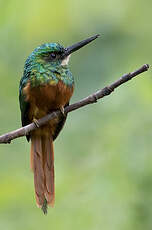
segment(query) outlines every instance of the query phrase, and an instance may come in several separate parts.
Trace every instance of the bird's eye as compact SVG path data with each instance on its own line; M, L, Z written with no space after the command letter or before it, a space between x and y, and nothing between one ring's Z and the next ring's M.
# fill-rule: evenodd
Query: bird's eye
M56 58L56 54L52 52L51 54L50 54L52 59L55 59Z

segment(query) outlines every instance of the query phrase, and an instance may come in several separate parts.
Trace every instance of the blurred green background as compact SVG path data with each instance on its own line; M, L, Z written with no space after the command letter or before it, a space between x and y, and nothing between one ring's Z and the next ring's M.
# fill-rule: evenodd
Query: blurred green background
M120 87L110 96L105 98L97 103L76 111L69 114L67 123L55 144L56 194L56 203L53 209L49 208L47 217L36 207L34 194L33 177L29 165L29 157L30 147L25 138L20 138L13 141L11 145L0 145L0 229L7 230L60 229L99 230L97 229L112 230L152 229L152 105L152 88L151 69L148 72ZM132 71L146 63L151 64L152 56L151 47L152 35L151 20L152 1L132 0L123 1L119 0L97 0L91 1L83 0L42 0L0 0L0 122L0 134L6 133L21 126L18 98L18 91L19 81L23 71L24 62L33 49L44 42L61 42L65 47L97 33L102 35L97 40L73 55L70 61L70 67L75 79L75 90L72 102L82 98L112 82L126 72Z

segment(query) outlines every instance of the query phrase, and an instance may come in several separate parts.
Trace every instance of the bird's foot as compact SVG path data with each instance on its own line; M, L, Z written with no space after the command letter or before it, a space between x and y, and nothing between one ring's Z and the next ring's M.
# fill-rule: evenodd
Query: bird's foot
M63 116L66 117L65 111L63 106L61 107L59 108L61 109L59 109Z
M33 121L36 127L39 128L40 126L38 120L34 118Z

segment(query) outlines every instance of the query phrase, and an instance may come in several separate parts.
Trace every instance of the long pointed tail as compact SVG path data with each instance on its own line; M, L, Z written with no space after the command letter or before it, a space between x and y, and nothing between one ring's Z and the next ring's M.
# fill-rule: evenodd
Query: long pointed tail
M54 206L55 195L54 180L54 160L53 141L51 137L50 137L33 134L31 138L31 167L33 171L34 175L34 180L35 192L36 202L38 206L38 207L42 208L42 209L45 215L47 212L47 205Z

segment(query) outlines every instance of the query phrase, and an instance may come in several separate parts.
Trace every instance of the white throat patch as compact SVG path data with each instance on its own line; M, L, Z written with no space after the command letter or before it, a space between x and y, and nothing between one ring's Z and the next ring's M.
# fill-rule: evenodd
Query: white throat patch
M62 60L61 65L63 66L68 65L69 59L71 55L68 56Z

